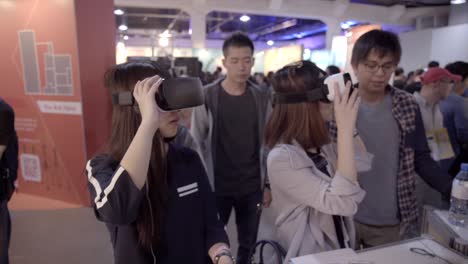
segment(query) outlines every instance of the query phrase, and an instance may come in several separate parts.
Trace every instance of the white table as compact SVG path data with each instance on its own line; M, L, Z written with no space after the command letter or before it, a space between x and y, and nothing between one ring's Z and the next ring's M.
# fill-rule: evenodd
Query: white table
M453 264L468 264L468 259L455 252L444 247L432 239L424 238L419 238L382 246L356 252L350 249L342 250L337 250L311 255L295 258L290 261L294 264L350 264L355 263L378 264L448 264L440 259L414 253L410 251L410 248L419 248L424 249L441 257L449 261Z
M468 228L461 227L453 225L448 221L448 211L444 210L434 210L434 214L435 214L441 219L442 219L445 224L450 227L452 231L453 231L461 238L468 240Z

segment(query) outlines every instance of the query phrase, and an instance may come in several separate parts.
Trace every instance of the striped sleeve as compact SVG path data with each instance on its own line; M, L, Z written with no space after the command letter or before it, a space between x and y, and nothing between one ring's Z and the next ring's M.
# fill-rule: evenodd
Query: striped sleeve
M138 213L143 196L143 192L137 188L125 169L118 164L118 162L113 161L110 157L101 155L89 161L86 166L88 181L88 185L94 210L97 218L104 222L121 225L133 223L137 219Z

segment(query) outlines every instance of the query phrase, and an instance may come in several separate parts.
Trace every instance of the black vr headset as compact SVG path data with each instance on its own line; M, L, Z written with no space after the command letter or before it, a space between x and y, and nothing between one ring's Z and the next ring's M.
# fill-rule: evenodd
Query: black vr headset
M199 106L204 104L204 97L202 84L199 78L187 77L182 77L178 78L172 78L163 80L158 92L155 97L156 102L160 109L164 111L172 111L184 109ZM114 105L125 106L133 106L135 102L132 91L122 92L112 94L112 102Z
M340 73L323 78L319 87L305 91L298 92L278 93L274 93L272 101L273 105L278 104L295 104L305 102L313 102L320 101L324 102L329 103L333 101L335 97L335 91L334 86L336 82L338 85L340 94L343 94L346 88L346 84L348 81L351 82L351 77L349 73ZM350 95L354 89L351 84Z

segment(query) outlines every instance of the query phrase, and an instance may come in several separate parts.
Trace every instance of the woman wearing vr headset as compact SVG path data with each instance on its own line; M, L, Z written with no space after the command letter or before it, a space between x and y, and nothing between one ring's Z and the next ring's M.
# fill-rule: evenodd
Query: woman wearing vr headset
M104 153L97 156L88 162L87 167L90 191L96 216L101 221L105 222L110 233L114 254L115 263L218 263L229 264L233 263L224 226L218 221L215 201L209 185L205 171L198 155L192 150L169 143L177 134L178 111L162 112L154 99L161 83L168 77L154 62L129 62L112 67L105 75L106 85L113 96L132 92L135 104L125 106L118 104L113 106L111 135Z
M266 144L271 150L268 156L267 166L273 197L272 207L276 215L277 240L287 251L286 262L293 257L346 247L354 247L354 229L352 216L356 213L359 204L365 194L358 183L356 166L363 170L370 169L371 158L355 131L355 122L360 101L357 91L350 94L351 82L347 82L345 92L341 96L338 87L331 87L336 90L333 103L327 100L328 88L324 83L325 73L310 61L304 61L286 66L275 73L273 80L274 96L274 107L266 128ZM330 142L327 122L336 122L338 129L338 142Z

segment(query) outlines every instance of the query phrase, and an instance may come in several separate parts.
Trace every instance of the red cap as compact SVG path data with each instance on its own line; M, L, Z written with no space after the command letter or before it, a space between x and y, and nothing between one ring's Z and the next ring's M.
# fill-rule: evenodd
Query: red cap
M433 67L435 68L431 68L421 76L421 80L423 84L427 84L438 81L443 78L448 78L453 81L459 81L462 79L461 76L452 74L447 70L443 68L437 67Z

